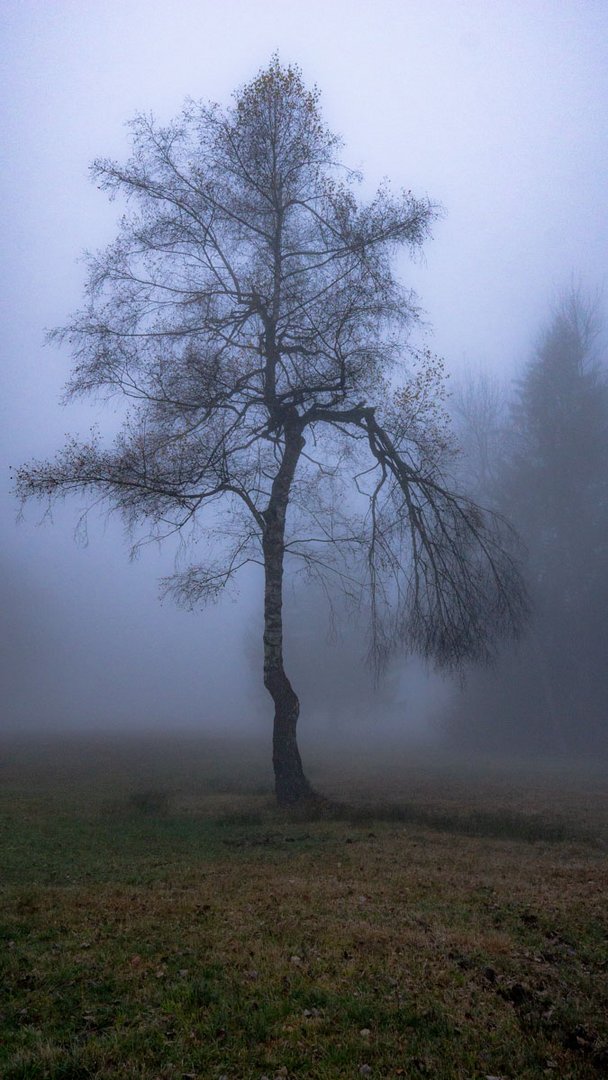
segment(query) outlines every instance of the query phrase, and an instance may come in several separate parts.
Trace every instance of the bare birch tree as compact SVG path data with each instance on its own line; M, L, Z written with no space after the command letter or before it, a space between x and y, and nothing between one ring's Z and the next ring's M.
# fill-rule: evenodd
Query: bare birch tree
M391 266L399 249L418 252L437 213L430 201L383 186L368 204L355 198L357 177L335 160L341 143L322 123L317 90L306 89L299 71L276 60L236 94L231 108L192 104L166 128L141 115L132 123L133 153L126 165L100 159L91 167L98 186L130 201L115 243L90 259L86 306L55 337L69 343L75 362L68 395L118 393L133 401L124 429L111 448L72 440L51 463L34 462L17 471L18 494L54 499L76 491L93 493L122 515L129 526L156 538L208 527L206 557L166 581L167 589L190 606L216 598L248 561L264 567L264 682L275 704L273 758L278 801L286 805L311 796L295 737L300 704L284 668L282 606L285 559L370 602L372 655L379 666L399 642L446 666L486 656L499 635L516 632L525 602L506 524L450 489L444 467L450 446L441 411L441 366L430 353L411 350L407 336L418 317L415 296L398 283Z

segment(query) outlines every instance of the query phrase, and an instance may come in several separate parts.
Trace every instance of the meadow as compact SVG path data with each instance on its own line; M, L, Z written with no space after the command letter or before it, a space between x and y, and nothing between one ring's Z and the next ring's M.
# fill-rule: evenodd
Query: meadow
M453 761L414 749L306 755L312 782L331 800L305 812L279 811L273 804L267 746L254 741L177 734L135 737L35 736L5 738L0 758L1 934L0 1075L7 1080L106 1078L153 1080L348 1080L403 1077L471 1080L599 1077L608 1074L608 788L602 766Z

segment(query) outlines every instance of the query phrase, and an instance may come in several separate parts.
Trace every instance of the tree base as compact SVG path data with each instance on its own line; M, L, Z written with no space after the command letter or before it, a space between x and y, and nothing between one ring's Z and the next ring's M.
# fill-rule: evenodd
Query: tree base
M308 822L324 820L342 820L344 816L344 809L341 804L330 799L310 789L310 794L294 803L279 805L279 809L289 812L289 819L298 822Z
M302 805L315 801L318 797L301 771L298 775L275 776L275 793L278 806L284 808Z

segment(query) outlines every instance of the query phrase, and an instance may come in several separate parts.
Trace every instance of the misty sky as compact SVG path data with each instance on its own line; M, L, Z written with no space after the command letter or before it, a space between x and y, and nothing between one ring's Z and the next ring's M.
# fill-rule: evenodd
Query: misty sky
M165 724L254 725L259 731L270 717L254 666L261 619L255 575L244 581L240 599L194 615L158 603L157 578L172 571L172 553L150 549L131 564L120 523L91 516L88 547L73 543L82 500L57 508L52 527L33 506L17 526L7 466L54 453L68 431L84 434L98 418L102 431L117 426L111 411L58 403L69 368L69 355L44 345L44 329L61 324L80 303L85 270L78 256L113 239L118 209L88 181L87 166L94 156L126 156L128 144L124 123L141 109L169 121L187 96L227 102L235 87L251 78L277 49L283 62L299 62L307 81L319 84L326 121L345 138L344 161L366 174L365 192L386 177L446 208L422 261L403 270L418 293L432 330L431 343L453 371L470 362L508 375L525 359L558 291L573 280L592 290L608 285L608 4L603 0L325 0L172 0L5 1L2 11L3 174L2 377L0 442L2 527L0 568L3 695L8 726ZM412 700L407 722L420 722L420 700Z

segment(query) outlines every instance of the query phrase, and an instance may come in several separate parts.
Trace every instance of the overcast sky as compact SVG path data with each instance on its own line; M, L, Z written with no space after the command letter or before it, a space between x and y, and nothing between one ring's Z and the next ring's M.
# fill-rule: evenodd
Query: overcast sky
M70 357L43 345L45 328L60 325L80 302L84 273L78 254L113 239L117 210L88 180L87 165L96 156L124 156L128 146L124 122L141 109L170 120L187 96L224 102L278 50L282 61L299 63L307 81L319 84L327 122L345 138L344 159L375 185L384 177L443 204L445 212L420 264L404 268L433 326L432 344L454 371L471 362L509 375L525 358L557 292L572 280L606 291L608 268L608 5L605 0L243 0L145 0L5 1L2 9L3 71L2 281L1 530L2 673L7 725L224 723L264 725L264 699L254 691L259 676L245 657L260 628L254 581L245 581L241 605L231 603L194 615L158 603L157 578L172 569L171 555L149 550L133 565L119 523L92 521L88 548L75 545L72 535L80 503L57 510L54 524L37 525L41 515L32 507L18 526L9 490L8 465L55 452L67 431L85 433L98 414L91 408L58 405ZM411 723L419 723L420 702L411 703Z

